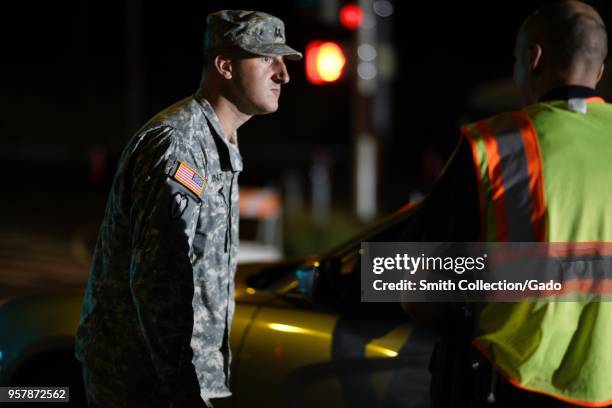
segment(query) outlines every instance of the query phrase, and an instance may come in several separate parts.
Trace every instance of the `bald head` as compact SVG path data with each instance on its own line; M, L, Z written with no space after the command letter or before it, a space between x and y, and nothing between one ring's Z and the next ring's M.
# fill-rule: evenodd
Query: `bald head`
M605 24L595 9L585 3L570 0L554 2L543 7L529 16L520 28L515 51L516 62L515 69L515 79L520 88L528 87L533 89L521 89L533 95L524 95L529 102L533 102L544 93L556 86L573 84L587 86L594 88L601 76L604 61L607 55L607 38Z

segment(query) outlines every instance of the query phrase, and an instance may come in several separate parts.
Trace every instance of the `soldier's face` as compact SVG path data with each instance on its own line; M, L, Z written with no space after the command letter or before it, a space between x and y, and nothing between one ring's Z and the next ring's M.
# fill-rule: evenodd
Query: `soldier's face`
M262 56L260 57L246 58L235 61L235 84L238 100L238 108L244 113L251 115L271 113L278 109L278 102L281 91L281 86L289 82L289 76L282 56L268 57Z

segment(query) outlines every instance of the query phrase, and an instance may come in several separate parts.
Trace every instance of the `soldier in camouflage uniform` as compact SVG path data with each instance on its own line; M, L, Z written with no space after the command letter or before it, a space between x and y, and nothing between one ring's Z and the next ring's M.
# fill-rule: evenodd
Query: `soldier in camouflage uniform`
M195 95L178 102L155 116L131 139L122 155L110 194L95 251L76 340L76 356L81 361L89 404L98 407L151 407L210 406L210 398L229 397L229 368L230 364L229 333L234 310L234 283L238 238L238 175L243 167L237 144L236 129L253 115L277 110L281 85L290 81L282 58L301 59L301 54L285 44L284 24L279 18L259 12L225 10L208 15L204 46L206 59L201 86Z

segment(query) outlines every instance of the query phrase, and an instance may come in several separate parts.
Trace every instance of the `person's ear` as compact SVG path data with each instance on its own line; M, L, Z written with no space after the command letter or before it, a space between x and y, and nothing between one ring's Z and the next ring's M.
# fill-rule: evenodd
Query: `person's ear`
M232 60L226 57L221 55L217 55L214 59L213 64L214 68L219 74L221 76L226 79L231 79L233 74Z
M531 71L536 71L540 69L542 61L542 57L543 51L541 45L536 43L529 44L528 53L528 61Z
M600 66L599 72L597 77L597 81L598 83L601 79L603 75L605 67L605 64L602 63L601 68Z

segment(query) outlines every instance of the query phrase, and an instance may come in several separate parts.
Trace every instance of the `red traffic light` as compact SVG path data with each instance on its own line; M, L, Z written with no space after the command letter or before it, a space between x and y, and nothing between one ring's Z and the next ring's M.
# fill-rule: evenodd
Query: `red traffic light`
M336 42L315 40L310 42L306 47L305 54L305 64L306 76L309 82L319 85L337 81L342 75L346 61L346 59L341 47Z
M340 22L345 28L353 30L357 29L361 24L363 20L363 10L356 4L347 4L342 6L339 12L339 16Z

